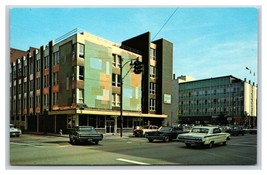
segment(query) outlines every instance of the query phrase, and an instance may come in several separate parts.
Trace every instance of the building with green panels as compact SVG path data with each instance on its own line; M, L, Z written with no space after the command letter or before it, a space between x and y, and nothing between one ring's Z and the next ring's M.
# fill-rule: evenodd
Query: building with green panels
M132 132L134 127L146 124L151 124L162 125L168 118L171 107L170 101L164 102L164 97L172 93L172 89L166 86L168 80L171 82L172 72L172 55L172 43L162 39L152 42L150 40L150 32L146 33L137 37L142 46L141 49L130 44L135 43L134 39L125 40L122 45L117 44L107 40L77 29L76 29L51 42L22 56L10 59L10 101L11 105L10 116L10 122L27 131L58 133L61 131L66 134L69 129L76 125L88 125L96 127L99 132L106 133L116 133L120 131L121 124L124 132ZM132 70L130 63L138 59L143 63L143 72L140 74L135 74ZM123 122L120 121L120 99L121 77L123 77ZM121 75L120 69L121 64L124 65ZM160 63L165 60L164 66Z
M226 76L220 77L200 80L195 80L187 82L183 82L179 83L178 98L178 113L179 119L181 123L200 124L229 124L256 125L257 109L256 105L257 101L257 87L254 85L242 80L232 76Z

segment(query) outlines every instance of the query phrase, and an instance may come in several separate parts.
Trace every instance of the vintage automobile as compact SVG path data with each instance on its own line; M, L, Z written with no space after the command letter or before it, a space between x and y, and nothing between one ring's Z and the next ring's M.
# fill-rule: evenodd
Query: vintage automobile
M188 131L184 131L182 127L176 127L166 126L162 126L156 131L147 132L145 135L145 138L147 138L149 142L153 142L153 140L162 140L166 142L172 141L172 140L177 138L178 135L184 133L188 133Z
M247 134L257 134L257 129L255 128L247 128L249 129L244 129Z
M145 136L145 135L147 132L156 131L160 128L159 127L155 125L147 125L143 127L140 127L140 126L133 130L133 135L136 137L141 137Z
M70 130L69 135L70 143L72 144L76 144L82 142L95 142L93 143L98 144L103 138L103 134L97 132L94 127L90 126L75 126L74 128Z
M193 127L190 132L185 134L181 134L177 136L177 140L180 142L184 142L188 148L189 147L192 145L206 145L210 147L211 148L216 144L220 144L227 145L227 141L230 140L230 134L228 133L221 132L220 128L216 127L208 126L200 126L198 127Z
M22 131L18 128L17 128L12 124L10 124L10 136L12 136L19 137L22 133Z
M234 127L230 128L224 131L232 135L233 136L237 136L241 135L244 136L246 132L246 130L245 130L241 127Z

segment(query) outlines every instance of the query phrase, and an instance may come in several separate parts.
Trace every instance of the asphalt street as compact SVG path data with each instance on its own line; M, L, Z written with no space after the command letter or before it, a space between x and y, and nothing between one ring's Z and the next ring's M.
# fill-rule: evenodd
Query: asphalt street
M23 134L21 137L10 137L10 153L8 159L11 166L66 166L136 166L159 166L157 165L167 166L212 165L228 165L233 166L240 165L253 166L257 165L257 135L233 136L226 146L219 145L212 148L202 147L196 147L188 148L182 143L175 141L166 143L161 141L155 141L151 143L145 138L137 138L130 135L124 136L122 137L109 135L104 137L103 141L99 142L99 145L95 145L90 143L84 143L77 145L70 145L68 137L62 137L42 135Z

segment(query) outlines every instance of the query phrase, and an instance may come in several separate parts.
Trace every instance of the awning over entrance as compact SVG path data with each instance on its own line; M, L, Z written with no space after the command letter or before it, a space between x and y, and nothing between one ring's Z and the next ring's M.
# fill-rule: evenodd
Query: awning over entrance
M69 114L73 114L73 115L77 114L81 114L98 115L103 115L118 116L120 115L120 111L116 111L98 110L82 109L70 109L72 110L68 110L50 111L49 110L48 115L52 115ZM165 114L160 115L158 114L146 114L138 112L123 111L123 116L134 117L143 117L160 118L166 118L169 117Z

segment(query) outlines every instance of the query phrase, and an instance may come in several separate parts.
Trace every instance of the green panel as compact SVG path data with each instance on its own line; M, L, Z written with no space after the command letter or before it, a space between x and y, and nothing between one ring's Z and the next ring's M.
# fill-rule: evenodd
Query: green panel
M109 75L111 78L112 65L112 54L109 48L102 46L86 41L85 44L85 73L84 88L85 94L84 101L85 103L88 107L97 108L111 109L112 95L112 90L111 86L107 89L104 89L108 87L102 86L101 85L101 75ZM111 85L111 79L107 82L106 83Z
M85 69L84 90L85 94L84 101L87 106L93 108L112 109L112 60L113 62L112 52L111 48L102 46L97 44L86 41L85 44ZM123 99L123 109L126 110L137 111L141 111L141 87L131 87L131 77L132 71L126 76L125 76L130 67L129 63L124 66L123 71L123 75L124 79L123 81L124 85L123 92L124 90ZM125 52L121 55L123 59L123 64L131 60L137 58L134 56Z
M98 87L96 88L97 87L92 87L91 92L91 94L95 96L99 96L103 94L103 89L102 89Z
M124 110L141 111L141 86L139 87L132 87L131 84L131 79L132 69L131 72L127 75L125 77L125 75L128 71L130 69L130 65L129 64L125 64L127 65L123 68L123 75L124 79L123 81L124 85L123 90L123 108ZM126 54L124 54L122 55L124 63L131 60L132 59L136 59L136 57Z

